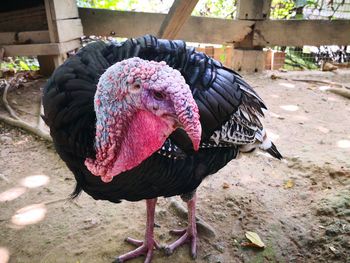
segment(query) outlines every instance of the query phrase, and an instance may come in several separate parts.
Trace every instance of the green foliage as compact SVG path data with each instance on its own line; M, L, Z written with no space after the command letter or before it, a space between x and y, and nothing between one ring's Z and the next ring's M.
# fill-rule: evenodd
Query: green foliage
M167 12L170 8L173 1L167 0L147 0L149 1L141 0L77 0L77 5L81 7L96 8L116 10L132 11L151 12L156 12L160 13Z
M12 58L7 58L7 60L0 63L0 71L17 71L15 72L22 71L30 71L28 70L34 71L39 70L39 65L37 60L33 58L27 57L16 57Z
M173 0L106 0L77 0L78 6L82 7L97 8L117 10L133 11L150 12L163 13L167 13L173 3ZM213 17L224 18L228 18L233 19L236 15L236 10L237 0L200 0L193 11L192 15L199 16Z
M287 48L286 51L285 63L284 68L288 70L314 70L319 68L319 67L316 63L314 58L308 54L304 53L301 51L296 51L291 48Z
M200 0L196 6L192 14L193 15L197 16L214 17L230 19L234 19L236 15L237 8L237 0Z
M295 15L295 12L294 12L296 4L294 0L272 0L271 7L270 19L289 19Z

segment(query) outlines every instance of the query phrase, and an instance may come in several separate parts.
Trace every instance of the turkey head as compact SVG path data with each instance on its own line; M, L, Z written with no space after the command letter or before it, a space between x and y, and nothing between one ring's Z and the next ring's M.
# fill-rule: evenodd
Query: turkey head
M101 176L102 181L109 182L117 175L133 168L149 157L161 147L169 135L177 128L182 128L188 135L196 151L199 147L201 135L201 128L198 109L189 87L179 72L170 67L164 62L147 61L139 58L131 58L117 63L106 70L99 80L94 100L96 116L96 130L95 143L96 159L86 158L85 164L91 173L97 176Z

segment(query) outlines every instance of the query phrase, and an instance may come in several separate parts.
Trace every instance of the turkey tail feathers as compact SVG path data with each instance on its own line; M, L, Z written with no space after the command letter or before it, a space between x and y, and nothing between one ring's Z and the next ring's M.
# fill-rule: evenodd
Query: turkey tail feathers
M277 148L274 144L274 143L271 142L271 147L265 150L267 152L273 157L280 160L284 157L280 154L280 153Z

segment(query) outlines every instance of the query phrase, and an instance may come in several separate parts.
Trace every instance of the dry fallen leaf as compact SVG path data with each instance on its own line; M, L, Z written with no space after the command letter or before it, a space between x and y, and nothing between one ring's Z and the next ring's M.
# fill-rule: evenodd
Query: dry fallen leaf
M222 186L223 189L226 189L230 187L230 185L228 183L224 182Z
M249 242L244 242L240 244L242 245L240 246L244 247L257 248L262 248L253 243Z
M263 248L265 247L265 245L262 241L258 234L254 232L248 231L246 231L245 235L248 240L252 242L256 247ZM251 244L250 245L251 247Z
M285 190L286 189L294 187L294 181L291 179L289 179L289 180L285 182L283 186Z

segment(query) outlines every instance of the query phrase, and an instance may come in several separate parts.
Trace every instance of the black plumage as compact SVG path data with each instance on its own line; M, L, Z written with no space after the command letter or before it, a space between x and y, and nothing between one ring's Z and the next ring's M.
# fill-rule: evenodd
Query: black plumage
M194 191L205 177L216 172L237 156L240 146L229 140L216 142L211 138L215 132L220 131L225 124L232 122L251 136L262 127L258 117L262 115L262 109L266 108L262 100L239 75L208 56L189 47L182 41L161 40L148 35L135 39L130 39L120 43L114 43L94 42L81 49L75 56L71 57L55 71L45 87L43 101L45 113L45 119L49 127L57 152L73 173L78 183L74 195L83 190L94 198L118 202L123 199L134 201L153 198L160 196L169 196L185 194ZM164 61L170 66L180 71L191 89L194 98L199 108L202 128L202 145L199 151L185 153L173 145L185 143L181 141L181 134L173 134L170 140L165 143L163 151L156 152L138 166L117 176L109 183L102 182L100 177L96 177L90 173L84 164L86 158L95 156L94 144L96 116L94 110L94 96L99 78L106 69L118 61L135 56L148 60ZM239 123L234 121L240 111L244 112L242 119ZM270 153L279 153L275 147Z

